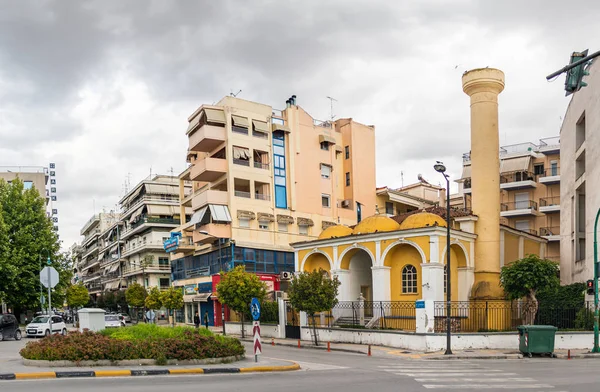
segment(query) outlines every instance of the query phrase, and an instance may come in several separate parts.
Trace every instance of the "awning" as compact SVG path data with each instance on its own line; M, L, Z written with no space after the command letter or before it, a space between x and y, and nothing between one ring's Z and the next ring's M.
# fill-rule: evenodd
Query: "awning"
M343 151L342 147L341 146L337 146L337 144L335 148L336 153L342 153Z
M132 223L141 215L143 210L145 206L142 206L133 213L130 218L129 222Z
M323 135L319 135L319 143L323 143L336 144L335 139L332 137L327 135L321 134Z
M152 216L165 215L171 216L175 213L174 208L174 206L162 205L149 205L151 204L147 205L148 210L147 214Z
M202 294L195 295L192 299L193 302L208 302L208 299L211 297L212 293L200 293Z
M115 228L111 229L108 233L106 237L108 239L110 239L114 230L114 229Z
M128 199L124 200L122 204L127 204L131 202L133 200L138 197L144 188L143 186L139 186L126 198Z
M200 120L202 117L202 113L200 113L190 121L187 129L186 134L188 134L193 130L198 127Z
M289 224L293 224L294 222L294 218L291 216L278 214L277 217L277 222L280 223Z
M204 110L207 120L208 123L216 123L224 125L226 124L225 115L223 110L207 108L204 108Z
M259 120L254 120L252 121L254 128L254 130L259 132L268 133L268 126L266 122L258 121Z
M468 165L463 166L463 170L462 174L461 179L464 179L471 178L471 166L470 164Z
M179 195L179 184L175 184L170 185L164 184L146 184L146 194L172 195Z
M210 204L209 207L211 215L212 221L223 222L231 222L232 220L228 207L223 205L216 205Z
M247 118L234 115L232 115L232 117L233 125L239 127L247 128L249 127L249 123Z
M238 219L245 219L254 220L256 216L254 212L251 211L239 210L238 209L237 214Z
M208 208L207 206L206 206L196 211L192 216L189 222L187 223L190 225L194 225L200 222L204 216Z
M104 258L104 254L105 256L104 252L101 252L98 257L98 261L102 261Z
M334 226L337 224L334 222L326 221L322 221L322 228L323 230L329 227Z
M290 131L289 127L285 125L279 124L272 124L272 130L273 132L277 131L281 131L287 133L291 132Z
M314 224L313 220L308 218L299 217L298 216L297 221L298 226L314 226Z
M111 273L117 271L119 269L120 263L116 263L114 264L108 269L107 273Z
M275 220L275 218L273 214L267 213L261 213L260 211L257 215L257 220L260 222L274 222Z
M236 159L250 159L249 149L241 147L233 146L233 158Z
M506 159L501 160L501 165L500 173L507 173L521 171L528 171L531 159L531 156L524 156L526 157L521 157Z

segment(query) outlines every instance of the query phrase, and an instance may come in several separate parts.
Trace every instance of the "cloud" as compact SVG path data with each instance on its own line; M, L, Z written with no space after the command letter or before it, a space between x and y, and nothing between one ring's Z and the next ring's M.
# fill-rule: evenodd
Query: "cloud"
M506 89L500 96L500 144L535 142L541 137L557 135L567 102L562 92L563 77L549 84L544 76L565 65L572 50L594 49L600 5L590 0L581 5L576 24L565 25L564 4L557 1L501 2L427 0L410 2L332 0L328 1L308 0L301 2L262 0L250 2L227 0L209 2L144 0L115 1L44 0L0 3L0 165L56 163L60 210L60 233L67 246L79 238L79 230L95 210L115 208L128 176L134 184L152 173L167 173L172 167L176 174L185 167L186 117L201 104L217 102L224 95L242 90L240 97L282 108L289 95L297 94L299 104L317 119L329 119L331 108L326 96L336 97L333 114L376 126L377 184L397 186L413 182L419 172L434 184L442 178L431 167L436 160L444 160L453 179L460 177L462 153L470 150L469 99L461 90L461 75L465 70L487 66L500 68L506 73Z

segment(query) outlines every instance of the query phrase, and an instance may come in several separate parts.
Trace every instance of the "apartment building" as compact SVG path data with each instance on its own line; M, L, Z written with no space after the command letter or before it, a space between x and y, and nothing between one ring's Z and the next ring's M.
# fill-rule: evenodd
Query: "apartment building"
M422 210L436 206L445 206L445 188L433 185L422 179L419 182L394 189L387 187L381 187L376 189L377 213L381 214L385 214L390 217L418 210Z
M565 115L561 129L560 139L561 143L561 208L563 212L561 216L561 283L566 284L586 281L594 278L594 225L600 206L600 166L597 162L600 155L600 65L596 59L587 69L590 74L584 78L588 86L573 94Z
M500 160L501 224L532 234L540 236L548 240L545 257L558 262L560 258L560 184L561 180L560 161L560 137L551 137L539 140L539 144L525 143L506 146L500 148ZM464 208L471 208L471 164L470 153L464 153L463 158L463 172L459 184L459 193L463 195Z
M183 220L177 231L182 234L178 247L171 255L174 285L186 287L186 321L190 322L194 307L192 300L203 302L199 310L211 308L207 295L197 294L208 283L217 281L219 272L240 265L257 274L275 291L281 288L278 276L282 271L294 271L294 253L289 243L316 238L323 229L338 224L353 225L375 212L375 127L361 124L349 119L330 121L317 121L297 104L295 95L289 99L284 110L275 110L271 106L228 96L214 105L202 105L189 118L187 133L189 144L187 159L189 166L180 176L180 182L193 181L192 193L186 196L180 191L182 208L190 208L194 211L190 219ZM215 302L214 312L220 312L220 305Z

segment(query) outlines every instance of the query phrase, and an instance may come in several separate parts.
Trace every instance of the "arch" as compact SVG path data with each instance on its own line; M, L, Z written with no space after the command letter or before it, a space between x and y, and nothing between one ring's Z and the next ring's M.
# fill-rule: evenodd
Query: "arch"
M425 254L421 248L415 243L411 241L403 239L401 239L394 242L387 247L382 254L378 264L381 266L385 266L385 260L388 254L395 246L400 245L409 245L415 248L419 253L421 257L421 263L425 263L427 262Z
M313 249L313 250L306 254L301 263L300 268L300 272L304 272L306 266L305 265L308 260L313 256L317 254L322 255L326 258L328 263L329 263L329 267L328 271L332 270L334 264L330 256L325 252L319 249Z
M402 268L401 275L401 285L403 294L418 294L418 273L416 267L411 264L407 264Z
M459 262L457 265L458 268L465 267L473 267L470 264L470 259L469 254L465 246L461 242L456 240L452 240L450 246L452 251L453 249L457 256L457 257L452 260L458 260ZM446 262L447 252L447 247L445 244L442 255L443 264L447 263ZM457 246L462 250L462 254L460 256L456 251Z
M459 241L453 241L450 246L451 260L450 276L451 286L451 300L464 300L465 287L459 287L459 269L468 267L468 258L464 247ZM444 290L444 296L446 295L447 273L447 247L445 247L442 257L442 263L444 266L444 278L443 282Z
M352 257L358 250L362 250L366 252L369 256L371 260L372 266L376 266L377 264L376 259L371 251L367 248L362 245L356 243L351 246L345 249L339 256L337 262L336 260L335 269L349 269L349 264ZM353 252L349 255L347 254L351 252ZM350 256L346 258L347 255Z

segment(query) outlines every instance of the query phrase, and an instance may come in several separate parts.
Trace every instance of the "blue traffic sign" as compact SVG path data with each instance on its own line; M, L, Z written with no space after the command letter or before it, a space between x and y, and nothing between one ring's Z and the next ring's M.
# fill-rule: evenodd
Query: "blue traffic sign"
M260 304L257 298L252 298L250 308L252 316L254 321L258 321L260 317Z

